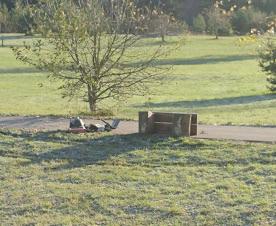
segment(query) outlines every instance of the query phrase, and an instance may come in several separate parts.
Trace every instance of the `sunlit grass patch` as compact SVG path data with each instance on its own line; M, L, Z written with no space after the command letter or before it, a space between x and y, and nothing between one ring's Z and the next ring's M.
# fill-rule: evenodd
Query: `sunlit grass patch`
M167 73L161 85L151 87L152 93L142 97L134 97L125 101L118 102L114 100L104 102L100 107L104 112L109 111L116 117L128 119L137 119L137 112L147 110L182 112L198 112L200 123L236 125L272 125L276 124L275 113L275 95L267 92L265 75L260 71L256 54L257 42L241 46L237 44L238 37L222 37L218 41L209 36L185 36L185 42L180 47L169 55L157 61L156 64L163 66L173 66L172 70ZM0 48L0 114L5 115L70 115L85 114L89 111L87 103L80 100L69 101L61 98L57 83L48 81L45 73L41 73L17 61L9 47ZM150 51L160 44L158 38L146 38L135 48ZM167 37L166 47L174 46L181 37ZM22 43L24 39L6 40L6 45L13 45Z

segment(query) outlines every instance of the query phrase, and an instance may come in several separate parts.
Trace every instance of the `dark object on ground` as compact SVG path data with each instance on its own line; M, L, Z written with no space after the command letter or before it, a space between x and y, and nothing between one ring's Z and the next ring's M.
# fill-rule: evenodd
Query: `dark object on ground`
M117 128L120 122L120 120L116 119L114 120L113 120L111 125L107 122L104 120L100 120L105 123L104 127L106 132L107 130L108 132Z
M121 121L117 119L113 120L111 124L110 124L104 120L100 120L105 123L103 124L95 124L85 125L83 121L78 117L77 118L71 119L70 122L70 127L69 131L75 133L95 132L109 132L117 128L120 122Z
M79 128L85 129L85 126L83 120L78 117L76 118L70 119L70 129L74 129Z
M165 134L175 136L186 136L188 137L193 136L197 136L197 127L198 123L197 114L172 113L168 113L152 112L139 112L139 133L144 134L151 134L155 133L160 134Z
M70 121L69 132L76 133L84 133L86 132L86 128L84 122L78 117L76 118L70 119Z

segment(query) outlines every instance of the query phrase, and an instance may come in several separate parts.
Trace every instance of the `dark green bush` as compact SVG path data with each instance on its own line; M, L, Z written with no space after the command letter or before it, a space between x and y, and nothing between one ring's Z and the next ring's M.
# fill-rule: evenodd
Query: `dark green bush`
M259 64L262 69L267 75L267 81L269 82L268 89L271 91L275 92L276 90L276 43L275 39L270 39L265 42L259 52Z
M221 25L218 30L218 34L221 36L229 36L233 34L232 26L231 25L230 21L226 19Z
M252 28L253 29L256 29L260 31L264 31L266 27L266 14L257 10L253 9L255 8L251 8L249 9L241 9L234 13L231 20L232 25L234 29L237 34L245 34L250 32Z
M16 2L15 6L11 12L11 25L14 32L18 32L27 34L31 34L32 30L32 25L34 24L33 20L31 16L30 7L22 5L20 2Z

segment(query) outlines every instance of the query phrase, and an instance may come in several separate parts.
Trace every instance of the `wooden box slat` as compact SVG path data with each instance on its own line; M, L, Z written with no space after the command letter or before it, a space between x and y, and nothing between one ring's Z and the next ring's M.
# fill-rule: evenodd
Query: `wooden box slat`
M191 127L190 136L197 136L198 134L197 124L192 124Z
M172 113L152 112L139 112L139 133L146 134L158 133L161 134L166 134L174 136L196 136L198 131L197 130L198 116L194 113L190 114L180 113Z
M154 121L157 122L172 122L173 118L173 115L169 113L154 113L154 118L155 116Z
M149 134L154 132L153 131L154 116L152 112L139 112L139 133Z
M198 124L197 114L192 114L191 123L192 124Z
M154 124L154 131L155 133L166 134L171 134L172 132L173 125L172 123L156 122Z

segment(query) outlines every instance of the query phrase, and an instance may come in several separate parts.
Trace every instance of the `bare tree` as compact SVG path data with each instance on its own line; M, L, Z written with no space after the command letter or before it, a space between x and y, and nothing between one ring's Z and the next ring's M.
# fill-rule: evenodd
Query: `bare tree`
M167 14L162 10L160 6L156 7L155 6L151 12L151 18L149 22L150 31L155 32L157 32L159 36L160 35L162 42L165 42L165 38L167 34L171 31L180 33L181 32L184 30L179 21L178 21L171 15Z
M14 48L13 50L16 55L17 59L43 70L50 72L50 77L62 81L63 97L81 96L84 100L88 102L91 112L96 111L99 102L109 98L123 98L135 95L143 95L147 90L150 84L159 79L160 68L154 67L154 63L164 52L160 45L154 49L144 49L137 46L141 38L138 33L143 31L149 13L147 9L136 8L132 0L122 0L118 1L108 0L104 1L100 0L55 0L51 1L45 1L37 6L33 13L37 26L35 31L43 34L43 38L35 41L30 45L25 44L24 48Z
M207 15L208 20L207 21L208 28L208 32L215 35L216 39L220 38L219 37L220 30L222 30L225 28L230 26L229 20L225 14L223 14L223 10L220 9L216 7L212 7L212 8L208 10Z
M169 16L165 14L159 14L161 15L156 15L158 16L154 19L154 23L156 26L157 31L160 33L160 36L162 40L162 42L165 42L165 37L167 34L169 26L170 26L171 20L170 16Z

